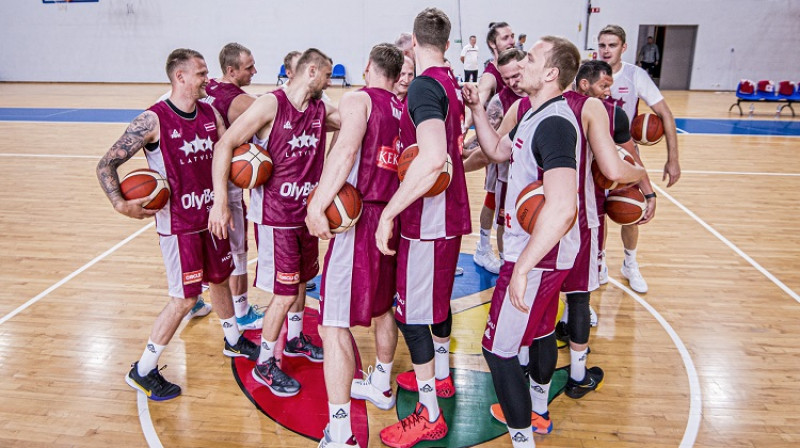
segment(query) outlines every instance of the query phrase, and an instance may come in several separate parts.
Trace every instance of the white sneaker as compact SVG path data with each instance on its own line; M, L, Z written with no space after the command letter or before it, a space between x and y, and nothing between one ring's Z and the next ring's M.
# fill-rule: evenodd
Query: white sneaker
M323 431L323 436L318 445L318 448L358 448L358 445L353 435L349 440L345 443L334 442L331 438L329 430L329 426L326 426Z
M373 372L373 367L369 365L368 372L363 372L365 375L364 379L354 379L351 386L351 398L356 399L368 400L381 410L388 410L395 406L396 397L391 388L386 391L381 391L374 386L371 381L371 377Z
M589 308L590 312L590 326L595 328L598 324L598 317L595 311L591 305L590 306Z
M491 249L486 249L481 247L480 243L479 243L473 258L474 261L477 265L482 267L489 272L493 274L498 274L503 263L494 253Z
M628 279L631 289L639 293L646 293L648 290L648 286L646 282L643 278L639 270L638 263L634 262L627 266L624 261L621 270L622 276Z
M599 275L598 279L600 285L604 285L608 283L609 281L608 267L605 261L605 257L603 257L600 264Z
M211 312L212 308L212 304L206 303L203 299L201 295L194 306L187 314L184 318L185 320L189 320L193 318L197 318L206 316Z

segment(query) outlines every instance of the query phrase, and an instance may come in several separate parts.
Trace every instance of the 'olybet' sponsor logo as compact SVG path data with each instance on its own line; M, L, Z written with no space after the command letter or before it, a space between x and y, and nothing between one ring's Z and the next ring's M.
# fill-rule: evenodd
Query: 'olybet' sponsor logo
M181 196L181 204L183 209L187 210L193 208L199 210L205 205L209 205L213 202L214 196L213 190L209 189L204 189L204 191L199 194L192 192L185 194Z
M300 200L300 198L306 198L309 194L312 189L317 186L317 183L305 182L301 184L294 182L286 182L281 185L280 190L280 195L284 197L291 197L296 200Z

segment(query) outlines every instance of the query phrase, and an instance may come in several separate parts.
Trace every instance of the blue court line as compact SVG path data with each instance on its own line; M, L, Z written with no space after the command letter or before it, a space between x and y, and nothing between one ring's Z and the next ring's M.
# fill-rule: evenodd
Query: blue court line
M129 123L137 116L143 112L143 110L130 109L72 109L50 108L0 108L0 121L33 122L77 122L104 123Z
M736 119L732 120L710 119L697 119L675 118L676 127L688 134L714 134L737 135L785 136L800 136L800 121L756 120L750 120Z

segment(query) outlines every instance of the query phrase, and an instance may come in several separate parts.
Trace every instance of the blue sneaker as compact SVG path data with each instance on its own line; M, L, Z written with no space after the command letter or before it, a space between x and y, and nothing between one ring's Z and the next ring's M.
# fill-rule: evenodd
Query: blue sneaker
M246 315L241 317L236 317L237 324L240 331L261 329L263 321L264 313L258 312L254 306L251 304Z
M189 320L193 318L197 318L205 316L209 314L212 309L212 305L207 303L203 299L201 295L194 306L185 317L186 320Z

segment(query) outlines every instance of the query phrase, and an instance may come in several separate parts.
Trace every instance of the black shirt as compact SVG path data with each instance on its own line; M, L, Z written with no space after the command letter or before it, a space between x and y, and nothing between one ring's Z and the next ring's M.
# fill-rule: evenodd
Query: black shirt
M449 105L449 101L446 92L440 83L436 80L427 76L419 76L410 84L407 96L407 109L414 125L418 126L423 122L429 119L436 119L444 121L447 115Z
M537 164L545 171L555 168L566 168L577 169L575 149L577 142L577 133L574 126L564 117L555 115L543 119L539 124L530 143L530 147ZM563 96L558 96L546 102L532 114L528 115L522 119L531 119L544 108L557 101L565 101ZM513 141L519 124L509 133L509 138Z
M619 145L627 142L631 139L629 119L627 115L621 107L615 105L614 122L614 134L613 138L615 143Z

